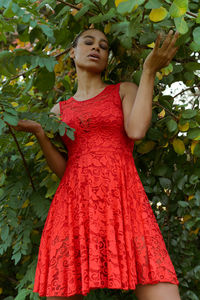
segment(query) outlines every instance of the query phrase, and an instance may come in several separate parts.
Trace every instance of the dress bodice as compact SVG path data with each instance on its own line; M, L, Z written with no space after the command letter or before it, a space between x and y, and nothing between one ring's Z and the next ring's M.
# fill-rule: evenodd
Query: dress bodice
M122 106L122 102L119 93L120 84L109 85L100 93L98 95L87 100L81 101L76 100L72 97L67 100L60 102L60 106L61 120L71 127L75 129L74 136L75 134L75 140L73 141L65 134L62 138L68 150L68 154L69 158L75 155L81 155L89 153L106 153L119 151L121 153L129 152L132 153L134 144L134 141L129 138L126 133L124 127L124 120Z

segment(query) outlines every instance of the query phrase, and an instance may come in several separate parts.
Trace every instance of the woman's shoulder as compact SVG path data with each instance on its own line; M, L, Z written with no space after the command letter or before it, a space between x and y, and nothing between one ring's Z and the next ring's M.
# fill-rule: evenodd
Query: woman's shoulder
M120 82L119 85L119 92L122 99L125 95L130 94L135 94L137 91L138 87L135 83L131 82Z

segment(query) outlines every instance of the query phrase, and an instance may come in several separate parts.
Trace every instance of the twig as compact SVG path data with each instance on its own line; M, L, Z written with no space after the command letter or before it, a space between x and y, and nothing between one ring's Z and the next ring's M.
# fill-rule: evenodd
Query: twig
M30 71L35 70L40 67L38 66L32 69L30 69L21 73L10 78L10 80L6 82L5 81L2 83L3 85L6 84L6 85L11 81L21 76L23 76L30 72ZM60 53L55 55L54 57L57 59L58 58L69 51L70 49L71 48L67 48L67 49Z
M187 91L192 89L193 88L198 87L199 89L200 85L199 83L199 85L193 86L185 89L180 92L174 96L172 97L174 98L182 94Z
M62 52L58 54L57 54L54 56L56 59L63 55L64 54L68 52L69 52L69 51L71 47L68 48Z
M82 9L78 7L77 6L70 3L66 2L62 0L56 0L59 2L64 4L65 5L77 10L78 10ZM91 16L96 16L96 15L90 12L85 13Z
M194 13L187 11L186 14L190 15L196 18L197 18L198 15Z
M101 14L102 13L103 15L103 13L99 5L100 4L95 3L97 2L92 1L93 4L97 7Z
M30 179L31 184L34 191L36 190L34 186L33 180L29 171L27 163L23 154L20 148L19 144L15 135L10 125L8 125L9 129L10 132L13 137L14 140L17 146L19 152L22 158L27 174Z
M186 14L190 15L196 18L197 18L198 15L194 13L187 11L186 10ZM169 3L165 0L164 1L165 3L169 5Z
M173 116L174 120L175 118L177 122L179 120L178 117L165 107L159 103L157 102L153 102L153 106L154 105L158 106L162 108L166 111L172 116Z

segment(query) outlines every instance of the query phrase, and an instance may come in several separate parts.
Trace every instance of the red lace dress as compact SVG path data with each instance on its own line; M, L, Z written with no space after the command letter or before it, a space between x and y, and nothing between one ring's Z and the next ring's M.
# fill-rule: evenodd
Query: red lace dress
M103 288L128 290L135 289L137 284L155 284L161 282L169 282L175 284L179 284L162 236L145 191L138 175L132 154L134 141L127 137L124 129L122 105L119 90L120 84L107 86L101 93L94 97L84 101L78 101L73 98L60 102L61 120L76 129L74 142L65 135L63 140L67 147L69 157L64 175L52 201L42 234L35 277L34 292L38 292L40 296L71 296L77 294L87 295L91 289Z

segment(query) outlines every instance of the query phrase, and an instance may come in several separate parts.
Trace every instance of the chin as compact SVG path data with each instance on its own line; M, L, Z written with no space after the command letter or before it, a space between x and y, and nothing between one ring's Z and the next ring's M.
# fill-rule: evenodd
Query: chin
M93 73L100 74L105 70L106 66L103 66L99 64L96 64L92 63L94 64L81 65L77 65L77 67L84 71L87 71Z

